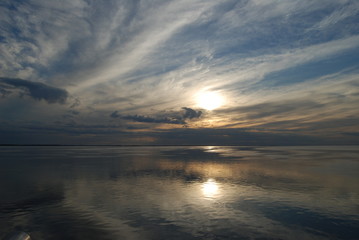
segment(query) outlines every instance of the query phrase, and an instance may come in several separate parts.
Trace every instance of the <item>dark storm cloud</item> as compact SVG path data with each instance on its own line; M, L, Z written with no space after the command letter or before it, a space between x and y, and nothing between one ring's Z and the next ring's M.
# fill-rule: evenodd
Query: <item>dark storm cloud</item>
M42 83L25 80L21 79L13 78L8 78L0 77L0 86L1 92L11 92L15 90L21 90L21 93L25 94L31 97L36 100L44 100L49 103L57 103L64 104L68 97L68 92L65 90L60 88L52 87Z
M186 119L193 119L200 118L202 114L202 112L187 107L183 107L182 110L184 111L174 112L170 112L162 114L158 114L154 117L141 115L128 115L124 116L120 115L118 111L114 111L114 112L110 114L110 117L115 118L120 118L137 122L152 123L157 123L178 124L186 124Z

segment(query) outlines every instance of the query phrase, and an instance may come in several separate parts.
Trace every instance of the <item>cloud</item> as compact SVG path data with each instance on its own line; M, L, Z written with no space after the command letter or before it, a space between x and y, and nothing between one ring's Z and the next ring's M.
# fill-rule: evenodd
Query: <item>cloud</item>
M173 118L169 117L157 118L145 116L137 115L130 115L128 116L121 117L124 119L133 121L137 122L152 123L159 123L176 124L186 124L185 120Z
M359 11L359 3L356 1L351 2L347 2L343 1L343 6L339 6L329 15L323 18L320 22L313 26L313 29L323 30L325 28L329 27L333 27L334 25L351 17L356 17Z
M202 111L197 111L187 107L183 107L182 109L185 110L184 115L183 113L183 118L186 119L191 119L198 118L202 115Z
M1 87L1 84L0 87L0 96L4 97L11 93L11 92Z
M118 111L114 111L114 112L110 114L111 119L112 118L116 118L121 117L121 116Z
M189 119L196 119L201 117L202 113L201 111L197 111L193 109L187 107L183 107L182 110L184 111L174 111L170 112L158 113L154 117L142 115L127 115L123 116L117 111L112 112L110 115L111 118L120 118L136 122L151 123L155 123L176 124L187 124L186 120Z
M262 130L290 131L318 126L318 130L337 132L339 125L331 124L336 119L346 119L359 114L356 108L358 100L358 85L348 85L358 81L357 67L359 48L358 25L355 20L359 9L359 5L354 1L269 0L265 1L250 0L242 1L190 0L172 1L164 0L142 1L122 0L109 0L104 3L98 1L64 0L60 3L43 0L32 0L28 1L12 0L1 3L0 28L0 71L5 78L0 79L0 107L0 113L10 113L2 119L1 126L6 121L16 126L34 120L40 127L66 116L63 120L91 124L117 124L126 129L134 128L131 134L140 126L143 132L161 128L181 128L184 124L189 128L238 128L255 127ZM221 92L227 101L221 108L210 112L196 111L196 93L205 90ZM48 109L47 105L11 98L17 94L49 103L68 103ZM350 132L356 125L349 121L339 131Z
M303 135L299 133L275 132L259 132L254 129L246 128L229 128L231 129L222 128L212 129L208 128L196 129L179 128L177 129L166 130L155 132L147 133L157 139L157 144L172 145L170 144L177 145L175 144L184 145L253 145L251 146L260 145L310 145L318 143L329 143L331 139L325 139L317 137Z
M244 107L240 107L235 110L237 111L246 114L247 117L252 120L258 119L262 119L266 117L287 117L295 115L302 115L307 114L312 112L321 110L326 105L310 101L291 101L287 102L268 102Z
M345 132L341 134L352 136L359 137L359 132Z
M43 83L35 82L30 81L21 79L13 78L8 78L0 77L0 88L2 92L11 92L15 90L20 90L24 94L29 96L36 100L44 100L49 103L57 103L64 104L68 97L68 92L63 89L50 86Z

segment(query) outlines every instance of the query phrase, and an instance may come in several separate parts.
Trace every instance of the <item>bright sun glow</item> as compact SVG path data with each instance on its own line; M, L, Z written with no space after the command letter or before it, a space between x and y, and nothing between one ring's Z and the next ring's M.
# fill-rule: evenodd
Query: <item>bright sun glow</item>
M213 110L220 107L224 104L224 100L222 96L219 93L215 92L203 92L197 95L197 104L198 106L207 110Z
M213 197L219 193L219 189L218 185L213 179L209 179L207 182L203 183L202 187L202 191L205 197Z

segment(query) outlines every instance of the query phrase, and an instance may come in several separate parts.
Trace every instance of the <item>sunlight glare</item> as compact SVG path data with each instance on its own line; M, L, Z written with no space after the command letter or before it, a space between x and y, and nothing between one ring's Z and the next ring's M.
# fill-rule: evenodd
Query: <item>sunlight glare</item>
M205 197L213 197L219 193L219 189L218 185L213 179L209 179L209 180L204 183L203 183L202 187L202 191Z
M197 104L198 106L207 110L213 110L220 107L224 104L224 100L222 96L219 93L215 92L201 92L203 93L199 93L196 100L197 100Z

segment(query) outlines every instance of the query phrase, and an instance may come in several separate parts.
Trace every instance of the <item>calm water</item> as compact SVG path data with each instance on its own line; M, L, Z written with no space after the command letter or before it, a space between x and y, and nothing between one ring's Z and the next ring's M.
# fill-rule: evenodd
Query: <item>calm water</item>
M12 230L22 230L28 232L34 240L41 239L51 240L64 239L259 239L359 239L359 147L354 147L0 147L0 238Z

